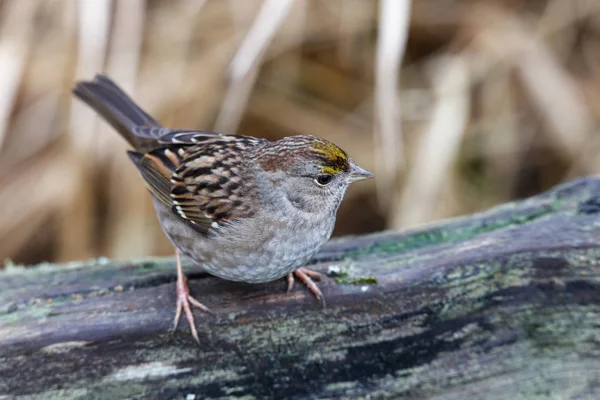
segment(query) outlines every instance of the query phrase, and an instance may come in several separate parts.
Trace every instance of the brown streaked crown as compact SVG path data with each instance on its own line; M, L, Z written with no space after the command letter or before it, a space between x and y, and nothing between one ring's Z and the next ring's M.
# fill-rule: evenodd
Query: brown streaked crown
M322 167L320 173L327 174L335 174L349 171L350 167L350 163L346 153L343 150L333 143L324 139L308 135L299 135L284 138L263 147L258 161L264 170L271 171L282 169L299 159L304 160L317 161Z

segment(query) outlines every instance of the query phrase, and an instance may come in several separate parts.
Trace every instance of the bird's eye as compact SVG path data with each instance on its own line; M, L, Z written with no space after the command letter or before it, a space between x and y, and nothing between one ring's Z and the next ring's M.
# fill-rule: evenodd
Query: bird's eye
M316 177L316 181L319 185L324 186L328 184L332 181L333 176L328 174L321 174Z

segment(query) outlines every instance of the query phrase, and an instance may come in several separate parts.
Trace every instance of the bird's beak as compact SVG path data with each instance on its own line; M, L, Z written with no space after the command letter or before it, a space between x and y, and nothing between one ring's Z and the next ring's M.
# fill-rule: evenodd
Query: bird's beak
M354 182L369 179L374 178L374 175L368 171L362 168L352 161L350 163L350 178L351 182Z

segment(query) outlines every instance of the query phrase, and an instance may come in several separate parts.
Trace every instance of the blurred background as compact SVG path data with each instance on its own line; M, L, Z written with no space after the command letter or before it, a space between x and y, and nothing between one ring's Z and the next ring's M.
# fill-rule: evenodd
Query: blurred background
M121 258L174 253L157 222L146 190L125 153L126 143L69 93L74 82L104 71L160 122L170 127L207 129L276 139L298 133L319 135L340 145L363 167L375 173L377 179L351 186L338 215L336 235L412 227L443 218L467 214L508 201L536 194L562 181L600 171L598 124L600 113L600 0L587 0L225 0L5 0L0 2L0 256L18 263L77 260L101 256Z

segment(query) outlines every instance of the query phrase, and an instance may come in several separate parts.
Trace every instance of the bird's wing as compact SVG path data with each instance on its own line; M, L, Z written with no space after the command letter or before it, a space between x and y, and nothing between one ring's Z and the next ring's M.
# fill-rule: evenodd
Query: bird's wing
M251 180L243 179L245 171L243 153L268 142L266 140L242 136L217 134L213 132L197 131L171 131L158 140L166 146L144 154L129 152L130 156L138 168L150 191L163 205L188 222L198 231L205 233L212 227L251 216L252 212L251 203L256 200L255 191L250 188Z

